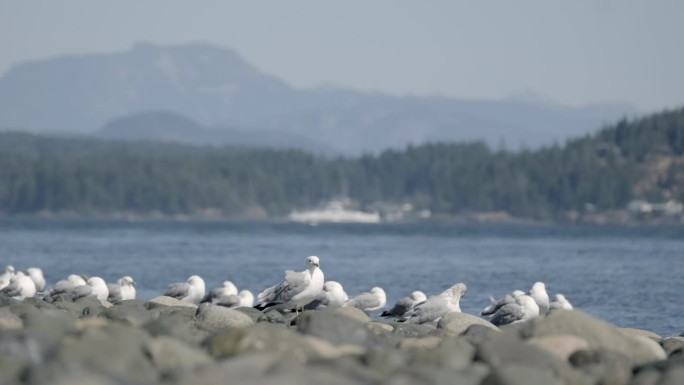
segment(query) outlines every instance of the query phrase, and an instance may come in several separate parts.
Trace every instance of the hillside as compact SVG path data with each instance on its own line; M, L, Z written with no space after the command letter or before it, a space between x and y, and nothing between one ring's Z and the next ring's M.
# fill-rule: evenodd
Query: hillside
M441 141L483 140L494 147L504 140L510 148L536 147L594 131L606 123L637 114L633 107L616 104L601 104L575 108L538 101L518 100L479 101L440 97L398 97L375 93L364 93L337 87L298 89L252 66L233 51L204 44L163 47L140 43L128 52L61 57L19 64L0 77L0 130L22 130L45 133L94 133L113 120L149 111L169 111L186 117L205 127L240 130L244 134L269 132L275 146L291 145L291 139L306 141L300 148L309 150L311 142L348 154L359 154L370 151L377 152L389 148L401 149L407 145Z
M498 213L494 217L603 221L662 216L666 207L657 205L633 207L631 213L625 209L635 200L646 200L658 205L672 200L668 215L681 215L675 201L684 201L684 108L629 121L624 120L595 134L571 140L564 145L517 152L490 149L482 142L428 144L359 157L325 158L294 150L256 149L250 150L228 147L198 147L171 143L104 141L85 138L60 138L12 133L0 134L0 212L7 214L66 213L84 215L113 215L123 213L146 215L276 216L286 214L293 209L310 207L337 196L347 196L366 208L410 202L417 210L429 210L438 217L475 216L484 213Z

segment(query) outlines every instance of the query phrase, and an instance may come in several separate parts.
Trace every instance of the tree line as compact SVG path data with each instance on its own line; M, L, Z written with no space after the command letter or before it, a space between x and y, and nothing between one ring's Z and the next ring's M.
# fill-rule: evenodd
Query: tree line
M8 215L47 212L69 212L87 214L132 213L195 214L210 209L227 216L239 216L254 210L270 215L283 215L294 209L310 207L336 196L347 196L365 206L380 202L411 203L417 208L447 215L486 211L506 211L515 216L542 219L553 219L570 210L583 210L588 203L600 210L622 208L635 197L634 186L644 172L642 165L654 153L666 156L681 156L684 151L684 108L632 120L623 120L594 134L535 150L512 151L490 148L482 142L425 144L352 158L346 157L328 158L294 150L199 147L168 143L104 141L85 138L51 137L20 133L0 133L0 212ZM673 168L670 184L679 182L678 176L683 170Z

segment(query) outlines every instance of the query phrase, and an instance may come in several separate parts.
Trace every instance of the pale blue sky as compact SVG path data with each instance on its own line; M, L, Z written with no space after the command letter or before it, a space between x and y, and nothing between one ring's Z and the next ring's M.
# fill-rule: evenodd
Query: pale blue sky
M275 75L298 88L329 84L402 95L411 94L496 99L531 90L565 104L577 105L605 101L629 102L646 112L684 104L684 22L684 1L583 0L561 1L546 0L448 1L291 1L186 1L164 0L126 1L73 0L49 1L5 1L0 2L0 75L15 63L61 54L122 51L141 41L164 44L204 41L233 49L261 70Z

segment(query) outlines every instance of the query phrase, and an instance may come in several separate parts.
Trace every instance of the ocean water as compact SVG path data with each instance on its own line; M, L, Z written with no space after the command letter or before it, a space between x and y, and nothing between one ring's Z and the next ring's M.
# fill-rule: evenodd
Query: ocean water
M658 227L579 225L418 223L366 225L356 224L324 224L313 226L283 222L134 221L3 219L0 223L0 269L9 263L20 269L35 266L43 268L49 285L73 273L102 276L106 281L114 281L124 274L136 278L139 298L147 299L161 294L168 284L185 280L189 275L200 274L210 289L225 280L232 280L239 288L258 292L282 279L284 269L304 270L306 256L319 255L326 279L339 281L351 296L379 285L387 291L389 305L414 290L423 290L429 295L438 293L457 282L467 283L469 293L460 301L463 312L478 314L489 302L489 296L500 297L515 289L528 290L535 281L545 281L550 295L561 292L578 308L622 327L642 328L664 335L677 335L684 330L684 226Z

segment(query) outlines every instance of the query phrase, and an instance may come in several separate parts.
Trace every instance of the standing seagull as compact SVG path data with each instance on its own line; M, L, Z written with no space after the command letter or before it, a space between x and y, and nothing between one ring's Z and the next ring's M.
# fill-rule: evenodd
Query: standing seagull
M421 291L413 291L411 296L405 297L396 302L394 306L390 310L382 312L381 317L402 317L414 308L414 306L420 303L425 301L427 298L425 294Z
M368 313L378 310L384 307L386 303L386 293L382 288L378 287L373 287L369 292L365 292L360 294L344 303L343 306L354 307Z
M125 276L117 280L116 284L108 283L107 285L109 292L108 301L112 303L118 302L124 300L130 300L136 298L136 291L135 287L136 283L131 276Z
M163 295L172 297L180 300L196 304L199 304L205 294L205 283L203 279L196 275L189 277L186 282L176 283L169 285Z
M286 270L284 280L276 285L266 289L257 296L259 303L255 308L259 310L284 309L290 309L294 308L296 311L300 308L314 300L323 288L324 282L324 275L320 267L320 259L316 256L311 256L307 258L308 269L300 272L296 272L291 270Z
M409 323L420 324L439 321L444 314L455 312L461 312L460 305L460 298L466 294L467 288L464 283L458 283L438 295L429 297L427 300L414 306L414 309L405 316L404 321Z
M544 315L548 312L549 308L549 299L548 295L546 291L545 284L542 282L536 282L529 291L528 295L533 298L539 307L539 315Z
M46 283L42 269L35 267L31 267L26 270L28 275L34 282L37 292L41 292L45 289Z

